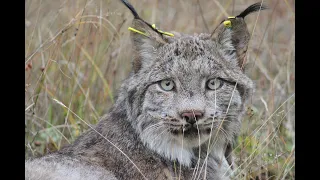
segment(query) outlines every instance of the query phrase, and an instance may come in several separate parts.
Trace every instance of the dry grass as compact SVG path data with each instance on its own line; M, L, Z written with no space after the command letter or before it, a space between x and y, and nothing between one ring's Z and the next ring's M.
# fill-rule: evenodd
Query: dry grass
M88 127L79 117L90 124L96 124L100 116L107 112L113 103L116 91L122 81L128 74L131 68L130 60L131 44L127 28L131 25L132 15L119 0L76 0L55 1L43 0L26 0L25 39L26 48L25 53L25 109L25 136L26 158L41 155L49 151L57 150L63 145L71 142ZM295 179L295 118L294 114L295 106L295 28L295 12L294 1L284 0L270 0L265 2L271 10L261 12L254 31L247 56L248 67L247 72L256 84L256 91L251 101L248 105L248 110L243 122L242 133L238 140L238 146L235 150L237 166L236 179L254 179L258 176L262 179ZM211 31L227 16L235 15L256 1L248 0L207 0L172 1L168 0L129 0L146 21L155 24L162 29L168 31L173 30L191 34ZM246 21L250 31L254 28L258 13L247 16ZM60 101L69 108L64 108L53 99Z

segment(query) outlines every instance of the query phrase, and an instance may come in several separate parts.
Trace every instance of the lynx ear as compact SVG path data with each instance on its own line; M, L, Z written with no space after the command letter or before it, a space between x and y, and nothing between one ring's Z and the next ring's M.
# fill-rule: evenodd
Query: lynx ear
M216 41L222 46L222 50L227 59L233 60L237 60L238 65L242 68L244 65L246 52L248 47L248 43L250 38L250 35L248 31L247 26L244 20L244 17L249 14L257 11L266 9L268 8L260 3L255 3L246 9L236 17L230 17L226 20L221 22L219 26L215 30L212 34L212 38Z
M131 31L131 38L133 43L134 55L133 66L134 72L136 72L142 67L147 67L149 63L150 65L156 59L157 53L157 49L161 46L166 43L165 39L163 38L161 34L157 32L151 27L142 20L140 19L134 19L132 25L132 29L137 30L140 32Z
M153 26L141 19L131 4L126 0L122 0L122 1L130 10L134 16L134 19L132 23L132 27L129 27L129 30L131 30L131 36L133 43L134 53L133 66L134 72L137 72L143 66L147 67L149 63L150 65L156 57L156 52L158 48L167 42L165 38L162 36L167 32L163 32L157 29ZM166 33L169 34L171 33Z

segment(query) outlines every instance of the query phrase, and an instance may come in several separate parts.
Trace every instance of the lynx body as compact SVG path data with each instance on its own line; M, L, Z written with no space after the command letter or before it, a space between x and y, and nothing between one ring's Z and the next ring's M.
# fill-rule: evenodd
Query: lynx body
M26 161L26 179L116 179L121 180L130 179L198 179L222 180L229 179L232 161L230 154L233 142L239 132L245 103L253 92L253 83L244 73L242 68L249 39L249 34L244 19L247 14L259 10L261 4L255 4L251 6L238 16L230 20L232 27L225 27L223 23L211 34L187 35L173 32L173 37L165 35L140 18L133 8L127 1L123 0L124 4L130 9L135 17L131 26L144 34L131 32L134 47L133 62L133 69L130 75L123 83L119 91L116 102L108 114L101 118L100 122L79 137L74 143L64 147L60 150L40 158Z

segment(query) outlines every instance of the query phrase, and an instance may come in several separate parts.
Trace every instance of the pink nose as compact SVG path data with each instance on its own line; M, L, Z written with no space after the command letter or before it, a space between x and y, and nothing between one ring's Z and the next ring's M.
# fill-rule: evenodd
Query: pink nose
M199 119L203 116L203 113L199 111L186 111L182 113L181 116L184 120L185 119L188 123L193 124Z

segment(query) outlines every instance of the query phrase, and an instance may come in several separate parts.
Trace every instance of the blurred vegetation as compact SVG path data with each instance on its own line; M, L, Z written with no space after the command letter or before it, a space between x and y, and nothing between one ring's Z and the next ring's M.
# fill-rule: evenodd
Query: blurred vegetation
M25 157L39 156L58 149L72 141L89 127L82 121L92 124L96 124L101 116L105 114L113 103L118 88L131 69L131 44L128 29L133 18L129 10L118 0L32 0L25 0L25 11ZM248 31L253 32L247 55L247 74L255 81L256 89L253 97L247 107L247 111L243 121L242 132L238 139L238 145L234 151L236 157L236 170L235 179L295 179L295 173L295 57L295 8L293 0L270 0L265 2L271 9L247 16ZM147 21L166 31L176 31L191 34L195 33L210 32L224 19L229 16L236 15L250 5L256 2L251 0L190 0L186 1L178 0L130 0L140 15Z

